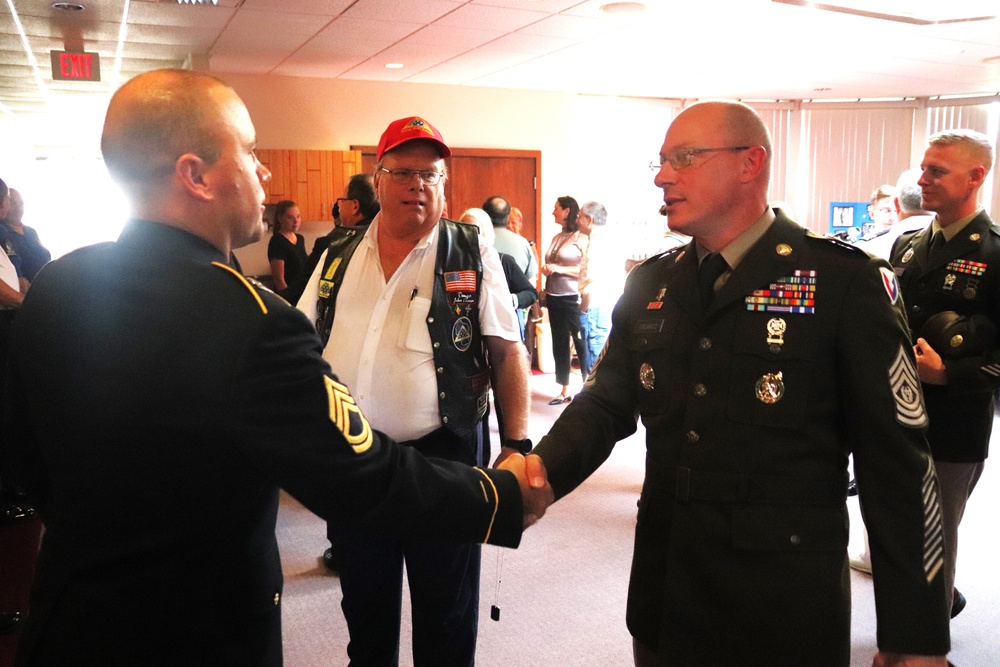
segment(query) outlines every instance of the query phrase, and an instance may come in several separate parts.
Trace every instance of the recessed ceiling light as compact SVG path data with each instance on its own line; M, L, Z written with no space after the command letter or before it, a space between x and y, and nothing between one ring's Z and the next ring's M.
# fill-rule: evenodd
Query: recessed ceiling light
M613 2L600 7L600 11L610 14L627 14L638 13L646 10L646 5L640 2Z
M52 8L70 12L74 12L81 11L85 9L84 5L78 3L66 2L55 2L51 4Z
M388 69L400 69L404 67L404 64L400 63L388 63L383 66Z

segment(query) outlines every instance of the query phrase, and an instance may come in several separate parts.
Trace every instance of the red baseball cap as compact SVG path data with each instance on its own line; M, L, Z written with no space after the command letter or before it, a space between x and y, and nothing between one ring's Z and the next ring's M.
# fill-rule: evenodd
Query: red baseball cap
M433 141L437 146L443 159L451 156L451 151L445 143L440 132L425 120L419 117L409 117L392 122L383 133L377 147L376 160L380 162L385 153L409 141L421 139Z

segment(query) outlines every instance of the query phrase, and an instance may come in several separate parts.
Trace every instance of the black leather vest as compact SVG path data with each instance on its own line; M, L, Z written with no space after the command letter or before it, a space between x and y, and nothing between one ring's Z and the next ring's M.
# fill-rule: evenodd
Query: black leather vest
M442 219L438 224L438 242L433 292L427 323L432 345L436 372L439 409L442 425L460 439L469 455L458 459L470 464L482 464L485 453L481 452L477 428L488 408L489 368L479 321L479 309L482 287L482 265L477 227ZM329 247L320 276L316 326L325 347L330 335L335 315L336 301L348 265L367 229L339 228L331 235ZM424 453L438 454L437 450Z

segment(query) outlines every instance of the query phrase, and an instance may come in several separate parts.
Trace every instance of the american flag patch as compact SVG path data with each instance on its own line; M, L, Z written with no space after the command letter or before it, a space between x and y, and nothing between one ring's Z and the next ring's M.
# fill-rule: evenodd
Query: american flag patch
M957 259L952 261L947 265L946 270L951 272L960 273L976 276L983 276L988 265L986 263L970 261L970 260Z
M749 311L755 311L815 314L815 293L817 277L817 272L813 270L809 271L797 270L790 276L783 277L770 284L767 289L756 290L744 299Z
M444 274L445 286L446 291L451 292L463 291L470 292L476 292L476 272L473 270L463 270L465 271L447 272Z

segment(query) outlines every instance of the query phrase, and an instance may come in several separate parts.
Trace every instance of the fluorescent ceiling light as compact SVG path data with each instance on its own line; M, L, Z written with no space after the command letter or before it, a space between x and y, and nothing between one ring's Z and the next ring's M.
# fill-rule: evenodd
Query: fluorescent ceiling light
M6 0L16 27L21 39L27 58L32 69L38 85L41 91L48 101L50 92L39 68L36 59L28 41L27 37L20 19L12 0Z

